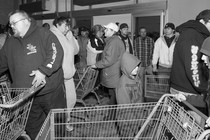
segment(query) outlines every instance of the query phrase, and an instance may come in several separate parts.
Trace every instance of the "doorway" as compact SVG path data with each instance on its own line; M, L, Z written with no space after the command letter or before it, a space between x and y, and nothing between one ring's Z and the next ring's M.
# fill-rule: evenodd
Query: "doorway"
M132 31L133 35L133 39L134 39L139 36L139 30L141 27L145 27L147 30L147 35L153 39L155 41L163 34L162 30L163 32L164 18L164 13L162 12L154 12L156 13L151 13L143 14L133 15L133 21L132 19L133 24L132 24L133 26Z

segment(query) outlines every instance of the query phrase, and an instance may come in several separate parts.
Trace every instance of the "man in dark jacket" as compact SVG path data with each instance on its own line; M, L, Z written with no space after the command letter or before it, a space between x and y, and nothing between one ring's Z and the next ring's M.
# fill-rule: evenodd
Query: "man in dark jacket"
M204 63L205 62L201 59L202 55L200 51L203 42L210 34L210 10L205 10L200 12L196 18L196 20L190 20L177 27L177 31L181 34L175 46L173 62L171 72L171 93L181 94L184 95L189 102L203 112L206 113L206 104L204 100L205 95L208 90L208 81L209 77L208 68Z
M63 71L61 67L63 58L63 52L62 47L54 34L48 30L37 26L35 21L28 16L28 14L23 11L15 11L9 15L9 21L15 35L8 38L8 39L3 47L0 52L0 75L7 70L10 72L12 80L12 88L29 88L32 86L36 87L45 82L45 87L40 90L36 95L33 102L27 123L26 127L26 131L29 136L34 140L40 129L47 115L51 109L56 108L62 108L66 107L64 86Z
M125 51L125 48L123 43L121 39L115 34L117 33L119 29L117 25L114 23L110 23L106 25L105 26L105 36L107 37L105 40L105 45L106 43L104 50L102 54L102 57L100 61L96 62L96 64L91 67L95 68L97 68L95 67L102 69L101 78L101 84L107 88L110 96L110 105L115 105L116 103L116 95L115 90L117 86L121 75L120 68L120 61L122 56Z

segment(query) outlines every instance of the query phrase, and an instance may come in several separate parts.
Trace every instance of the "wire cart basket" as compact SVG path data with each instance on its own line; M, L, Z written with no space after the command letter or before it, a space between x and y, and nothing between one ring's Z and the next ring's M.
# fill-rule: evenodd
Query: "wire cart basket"
M166 75L145 75L144 92L145 90L145 98L156 99L158 99L163 95L167 93L170 93L169 80L170 76Z
M37 136L36 140L92 140L165 140L169 139L178 140L197 140L201 140L202 133L205 131L185 109L179 105L179 102L174 99L171 94L164 94L158 102L144 103L129 104L125 104L113 106L105 106L85 107L69 109L55 109L50 112L41 129ZM64 120L67 113L70 113L71 121L67 123ZM71 125L74 129L68 133L65 129L66 125ZM64 119L57 119L62 117ZM210 132L206 132L205 135L208 133Z
M24 132L27 120L31 106L33 99L34 98L30 98L42 87L37 88L37 89L33 87L31 88L10 88L5 84L1 83L0 86L0 139L3 140L16 140L21 134L24 138L31 139Z
M87 67L81 75L81 71L79 69L78 71L74 77L74 81L76 82L76 88L75 86L77 97L77 103L81 103L83 106L87 106L86 105L84 101L84 98L90 94L94 94L95 98L96 97L98 104L100 101L100 100L97 94L94 90L94 89L96 82L96 81L98 77L98 72L99 74L98 70L94 69L90 68L92 67Z

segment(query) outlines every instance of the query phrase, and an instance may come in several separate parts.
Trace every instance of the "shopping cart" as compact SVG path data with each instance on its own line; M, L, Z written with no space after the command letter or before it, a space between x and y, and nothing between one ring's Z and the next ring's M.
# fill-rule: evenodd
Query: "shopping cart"
M77 99L77 103L81 103L83 106L87 106L86 105L84 101L84 98L88 96L87 95L93 94L96 98L98 103L100 102L100 100L97 94L94 90L94 89L96 82L96 81L98 77L98 70L94 69L90 68L92 67L87 67L85 71L84 70L82 77L80 74L80 76L78 75L80 80L76 83L76 89Z
M145 92L144 94L145 98L154 99L158 100L161 96L167 93L170 93L169 80L170 77L167 75L145 75L144 92Z
M81 80L83 76L86 71L87 68L77 68L73 78L74 80L75 85L78 89L77 85L78 87L79 83Z
M37 88L34 87L30 88L8 88L7 84L1 83L0 86L0 140L15 140L20 136L22 135L22 138L26 138L30 140L29 136L26 135L24 131L31 106L33 100L32 96L40 89L43 87L41 86Z
M125 104L114 106L100 106L79 108L67 109L55 109L51 110L40 131L36 139L37 140L94 140L160 140L201 140L201 137L209 133L209 130L205 131L196 121L193 116L188 113L184 108L180 106L178 101L172 97L176 95L168 94L164 94L158 102L143 103L129 104ZM68 113L70 113L71 121L67 123L60 121L56 118L64 116ZM74 129L70 133L65 130L65 125L71 125ZM191 107L189 103L183 102ZM205 119L206 119L206 116L202 115Z

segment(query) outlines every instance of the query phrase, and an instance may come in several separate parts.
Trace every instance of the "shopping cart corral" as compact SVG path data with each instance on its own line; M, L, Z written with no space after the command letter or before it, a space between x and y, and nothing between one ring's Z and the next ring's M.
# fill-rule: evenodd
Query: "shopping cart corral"
M26 139L30 140L29 136L27 136L24 132L27 120L30 110L33 99L32 96L39 90L44 86L41 86L37 88L33 87L29 88L8 88L7 84L1 83L0 86L0 140L15 140L20 136L21 136Z
M68 109L53 109L49 114L36 139L37 140L84 140L134 140L168 140L166 139L175 140L201 140L201 134L209 134L208 130L206 131L196 123L195 119L182 107L178 104L180 103L171 97L176 95L166 94L159 98L161 99L157 102L129 104L125 104L113 106L103 106L87 107ZM58 117L65 117L66 113L70 113L71 121L67 123L63 123L56 119ZM73 131L69 132L65 130L65 125L69 124L73 126ZM204 116L205 120L207 118Z

